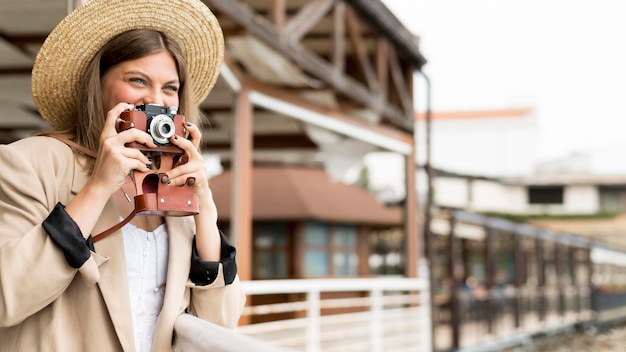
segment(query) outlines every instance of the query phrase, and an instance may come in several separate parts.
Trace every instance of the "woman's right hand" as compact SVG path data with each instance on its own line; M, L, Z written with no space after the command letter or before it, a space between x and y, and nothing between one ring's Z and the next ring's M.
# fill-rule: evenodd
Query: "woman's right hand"
M133 108L133 104L123 103L119 103L110 110L107 114L104 126L100 137L99 148L92 175L89 182L103 188L105 194L111 195L121 187L124 182L126 177L132 170L136 170L144 172L149 170L147 165L152 164L146 155L142 153L139 149L126 147L126 143L133 142L140 143L152 148L156 148L152 138L149 134L136 128L131 128L117 133L116 125L122 112Z

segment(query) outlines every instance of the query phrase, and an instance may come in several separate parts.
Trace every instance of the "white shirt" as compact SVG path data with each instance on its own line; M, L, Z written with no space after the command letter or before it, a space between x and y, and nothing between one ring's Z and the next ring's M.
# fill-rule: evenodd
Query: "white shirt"
M153 231L149 232L139 228L129 223L122 228L125 252L127 273L135 343L137 352L150 352L158 316L162 308L165 290L167 270L168 249L168 237L167 228L164 223Z

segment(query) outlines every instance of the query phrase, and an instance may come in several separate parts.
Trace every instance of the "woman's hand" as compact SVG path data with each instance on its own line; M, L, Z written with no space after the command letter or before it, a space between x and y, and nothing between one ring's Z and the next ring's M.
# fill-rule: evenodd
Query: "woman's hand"
M117 133L116 124L122 112L133 108L133 104L119 103L112 108L107 114L104 126L100 137L99 148L92 175L87 183L67 205L65 209L79 227L84 237L88 238L99 218L101 213L112 194L120 188L131 170L147 171L150 161L139 149L125 147L126 143L137 142L152 148L156 147L151 136L144 131L133 128Z
M208 183L208 178L204 159L199 151L199 146L201 138L201 133L198 127L194 124L186 123L186 129L190 135L188 139L177 136L170 137L170 142L174 145L182 149L184 153L179 164L174 166L172 170L166 171L171 185L176 186L181 186L185 184L188 179L192 179L195 193L200 200L209 197L212 201L212 195Z
M111 195L121 187L130 171L135 170L144 172L148 170L148 165L152 162L139 149L126 147L126 144L130 142L137 142L153 148L156 147L151 136L144 131L132 128L117 133L116 126L122 112L133 108L133 104L123 103L119 103L110 110L107 114L104 127L101 134L98 153L90 182L94 183L104 189L106 194Z
M188 179L194 179L194 192L198 198L199 210L199 214L194 216L196 228L196 245L200 258L205 261L220 261L221 240L217 226L217 209L208 182L208 178L204 159L199 151L199 146L201 138L201 133L198 127L193 124L187 123L186 128L189 134L189 139L174 136L170 138L171 143L177 146L183 150L185 154L181 158L181 163L171 170L167 172L171 185L178 186L184 185Z

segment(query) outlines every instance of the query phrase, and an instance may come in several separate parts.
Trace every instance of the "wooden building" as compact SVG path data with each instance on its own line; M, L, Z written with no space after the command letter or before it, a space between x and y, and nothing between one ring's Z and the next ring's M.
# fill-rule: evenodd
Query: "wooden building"
M379 0L205 0L222 25L226 46L225 61L220 79L202 107L207 119L204 134L206 151L220 156L222 162L230 165L232 189L230 204L230 234L238 249L239 274L244 281L253 278L252 243L254 201L252 187L258 171L253 166L255 162L264 162L306 165L328 165L328 160L352 150L350 157L372 151L390 151L404 156L407 195L404 201L401 220L406 238L407 276L416 277L419 248L418 211L415 190L415 171L413 77L426 62L419 50L417 40ZM0 29L0 94L3 98L4 112L0 116L0 143L7 143L46 127L35 110L30 94L30 70L39 47L47 35L71 8L85 0L31 0L0 3L0 13L4 14Z
M377 238L400 227L403 221L400 206L387 207L380 203L368 192L355 186L333 182L323 168L283 166L257 166L253 168L252 193L252 279L278 279L328 277L349 277L368 276L372 274L368 261L371 254L376 254ZM232 172L229 170L210 180L214 197L219 210L220 226L228 232L232 211ZM396 243L395 250L399 250L401 243Z

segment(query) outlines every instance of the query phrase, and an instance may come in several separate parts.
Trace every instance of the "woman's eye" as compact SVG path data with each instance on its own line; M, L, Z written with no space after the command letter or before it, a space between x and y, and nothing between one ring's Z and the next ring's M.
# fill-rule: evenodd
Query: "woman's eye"
M173 92L178 92L179 88L180 87L174 86L166 86L165 89L168 90L172 91Z
M145 80L141 78L132 78L131 77L130 82L132 82L140 84L145 85Z

